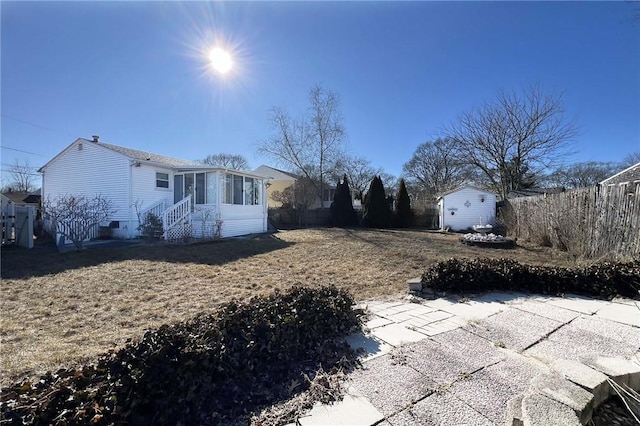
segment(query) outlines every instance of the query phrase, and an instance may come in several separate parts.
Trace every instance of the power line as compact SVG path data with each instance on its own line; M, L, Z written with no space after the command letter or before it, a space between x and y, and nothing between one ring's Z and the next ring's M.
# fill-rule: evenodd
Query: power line
M35 166L28 166L17 164L13 164L2 162L0 164L2 166L13 168L16 166L18 166L17 168L28 170L36 170L39 168Z
M46 130L57 132L59 132L58 130L54 129L34 123L14 117L4 114L0 114L2 117L29 125Z
M47 157L46 155L36 153L19 149L14 148L5 146L1 146L2 149L5 149L15 151L38 156Z
M40 174L38 173L33 173L21 172L18 174L25 175L36 176L40 176ZM10 169L0 169L0 172L13 173L14 171Z

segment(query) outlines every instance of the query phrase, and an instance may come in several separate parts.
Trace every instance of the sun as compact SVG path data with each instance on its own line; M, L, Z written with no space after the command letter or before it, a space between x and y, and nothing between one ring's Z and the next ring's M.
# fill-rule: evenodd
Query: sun
M231 56L228 52L223 49L219 47L215 47L210 51L209 56L210 61L212 68L221 74L225 74L229 72L233 66L233 62Z

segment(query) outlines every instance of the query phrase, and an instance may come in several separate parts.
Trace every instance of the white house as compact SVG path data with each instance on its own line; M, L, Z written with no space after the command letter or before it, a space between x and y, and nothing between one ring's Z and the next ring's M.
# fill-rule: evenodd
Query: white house
M266 232L267 228L267 209L265 197L265 179L255 174L211 166L104 143L94 136L92 140L78 138L38 170L42 173L42 202L51 201L62 195L79 195L89 197L100 195L111 200L115 212L106 225L110 226L113 236L117 238L133 238L138 236L139 217L144 218L147 212L152 212L162 219L165 239L179 238L187 236L198 238L216 236L215 220L222 220L220 236L227 237Z
M478 224L482 221L483 224L494 224L496 215L496 194L471 185L463 185L463 186L443 194L437 198L439 212L440 226L441 229L450 229L456 231L461 231Z

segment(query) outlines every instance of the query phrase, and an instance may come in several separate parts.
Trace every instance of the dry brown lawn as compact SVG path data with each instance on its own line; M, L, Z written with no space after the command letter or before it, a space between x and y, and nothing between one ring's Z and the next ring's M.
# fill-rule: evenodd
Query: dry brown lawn
M575 263L568 255L545 248L519 248L511 250L495 250L464 246L458 243L459 235L413 230L350 230L332 228L284 231L273 235L189 245L143 245L123 248L93 249L80 252L58 253L54 247L41 247L31 250L9 248L2 251L2 278L0 298L0 352L1 384L90 360L109 349L122 346L127 340L139 337L147 330L166 324L187 319L233 298L243 299L296 285L313 286L332 284L350 291L357 300L397 297L406 292L406 280L419 275L435 262L449 258L508 257L530 264L570 265Z

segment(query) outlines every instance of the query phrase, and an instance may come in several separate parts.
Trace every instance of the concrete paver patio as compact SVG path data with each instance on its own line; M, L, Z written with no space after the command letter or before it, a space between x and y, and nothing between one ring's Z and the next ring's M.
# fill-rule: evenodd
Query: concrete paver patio
M544 410L555 410L556 419L564 424L579 424L591 415L591 409L605 398L610 387L601 383L607 376L621 383L640 385L640 302L631 300L605 301L570 295L564 298L514 293L489 293L470 299L442 298L431 300L417 298L402 301L365 303L370 315L365 334L350 336L346 342L362 352L363 367L349 375L348 393L344 400L334 405L316 405L312 411L297 421L301 425L460 425L545 424L554 414Z

